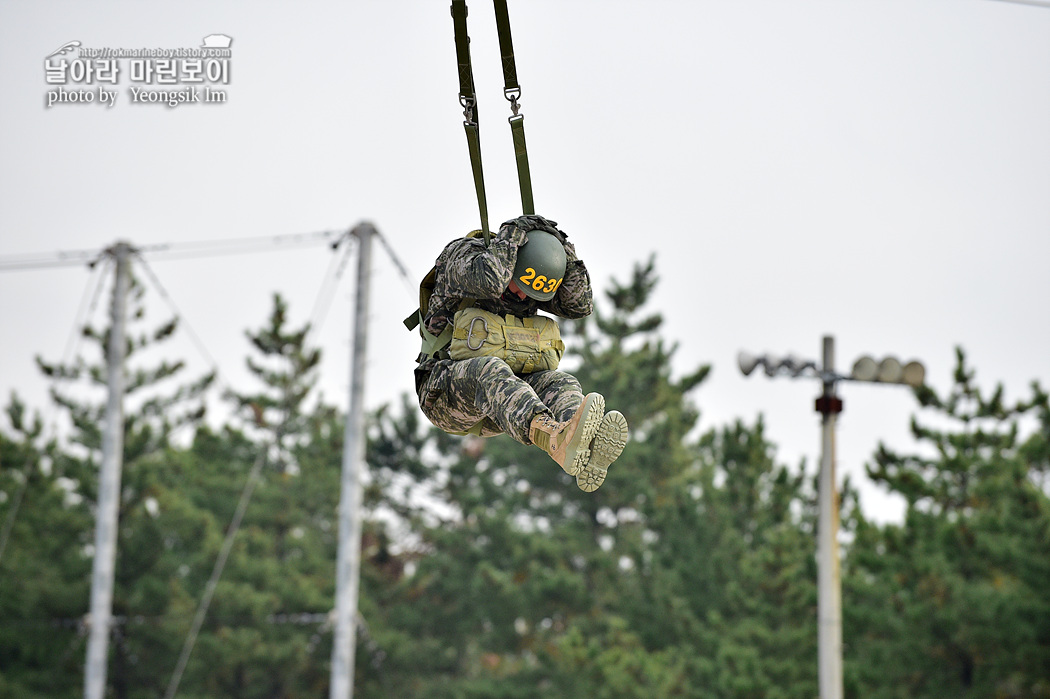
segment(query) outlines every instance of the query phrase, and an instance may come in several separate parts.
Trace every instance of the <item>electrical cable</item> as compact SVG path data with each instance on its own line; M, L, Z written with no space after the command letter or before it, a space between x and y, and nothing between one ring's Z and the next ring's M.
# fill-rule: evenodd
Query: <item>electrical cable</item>
M182 243L167 243L139 246L135 250L159 259L185 259L268 251L276 247L304 247L328 243L331 238L343 235L343 230L328 230L319 232L201 241L190 241ZM0 257L0 272L70 266L89 263L105 255L106 249L59 251L55 253L29 253Z
M418 283L414 283L405 266L398 257L394 251L391 245L382 234L376 231L376 235L391 259L398 270L400 276L409 292L411 298L416 298L418 294Z
M182 319L197 349L211 364L220 383L225 383L220 376L217 363L200 338L180 314L173 300L143 256L148 253L152 258L182 259L262 251L277 245L305 246L326 242L334 235L345 236L345 232L325 231L311 234L296 234L263 238L217 241L202 241L173 245L169 244L139 247L133 251L155 287L178 318ZM232 548L232 544L266 461L266 450L262 448L249 474L232 520L193 620L165 695L166 699L173 699L178 687ZM49 258L39 254L0 258L0 272L66 266L88 262L100 271L94 277L100 281L105 265L95 265L99 259L109 263L108 250L59 252ZM332 296L349 258L351 248L349 244L336 266L334 258L316 300L312 319L318 327L322 324L329 308ZM409 281L407 272L387 241L380 235L380 239L404 281ZM89 305L90 313L94 310L102 285L98 283ZM71 340L67 344L66 353L76 348L78 344ZM86 308L82 302L81 313Z
M140 251L148 254L157 259L188 259L269 251L276 247L306 247L325 244L333 237L342 235L343 231L322 231L313 233L299 234L288 234L264 237L220 240L216 241L197 241L184 243L152 245L139 248Z
M242 519L266 461L266 450L262 448L250 472L226 536L192 623L190 630L184 642L181 653L165 694L165 699L173 699L201 628L209 606L231 550L234 538L240 526Z
M217 379L222 387L229 389L228 385L222 377L218 364L201 339L179 310L174 301L153 270L143 257L136 250L134 254L154 286L163 299L167 302L176 319L183 323L192 341L201 354L210 365Z
M99 258L103 250L76 250L74 251L60 251L56 253L29 253L9 256L0 258L0 272L11 271L16 271L54 267L74 266L88 263Z
M1002 2L1007 2L1017 4L1021 4L1040 7L1046 8L1050 8L1050 3L1045 0L998 0Z
M102 264L90 264L91 272L81 298L81 303L74 320L73 327L69 336L60 366L64 367L68 365L83 335L82 329L87 317L94 312L103 286L102 281L109 258L102 258ZM31 463L28 457L22 473L22 481L12 500L12 504L0 533L0 559L1 561L7 545L25 493L28 487ZM55 405L52 400L47 409L44 419L45 428L50 422L50 430L52 437L57 431L57 427L54 423ZM58 376L52 376L51 390L54 391L58 380ZM95 287L92 292L93 283Z
M348 263L353 246L353 237L348 234L332 245L333 253L325 277L319 290L310 317L308 334L314 336L319 333L324 323L340 279ZM333 252L345 241L346 247L341 258Z
M22 480L16 493L12 501L11 508L5 521L2 532L0 532L0 559L1 561L23 498L28 486L29 479L28 472L31 465L30 459L27 459L22 472Z

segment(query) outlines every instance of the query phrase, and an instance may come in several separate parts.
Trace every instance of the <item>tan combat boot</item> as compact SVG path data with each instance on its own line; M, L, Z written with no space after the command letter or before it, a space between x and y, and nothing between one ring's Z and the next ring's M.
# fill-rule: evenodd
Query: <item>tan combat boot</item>
M624 449L628 440L628 425L625 417L618 411L613 410L604 415L591 445L591 454L588 462L576 476L578 487L586 492L592 492L602 485L606 477L608 468L620 455Z
M596 393L587 394L580 406L568 422L558 422L546 414L540 414L534 417L530 425L529 436L534 444L545 451L571 476L578 476L586 467L590 459L592 442L597 433L604 414L604 397Z

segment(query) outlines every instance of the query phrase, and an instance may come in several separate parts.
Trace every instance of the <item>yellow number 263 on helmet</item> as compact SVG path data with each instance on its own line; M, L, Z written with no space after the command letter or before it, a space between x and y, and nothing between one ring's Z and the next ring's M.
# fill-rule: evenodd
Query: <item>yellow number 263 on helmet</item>
M516 266L514 272L514 279L517 285L528 297L540 301L547 301L553 298L564 277L567 263L567 257L562 243L553 235L544 231L534 230L528 232L526 242L518 249Z

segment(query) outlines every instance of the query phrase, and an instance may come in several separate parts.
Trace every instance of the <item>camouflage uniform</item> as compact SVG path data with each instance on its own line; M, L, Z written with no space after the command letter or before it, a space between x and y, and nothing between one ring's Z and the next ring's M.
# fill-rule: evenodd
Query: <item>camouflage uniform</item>
M463 299L475 299L475 306L502 316L509 314L522 318L535 316L539 310L568 319L582 318L592 313L593 301L589 275L585 266L554 222L538 216L523 216L504 223L486 247L482 238L460 238L448 244L437 259L435 286L424 322L429 333L439 335L450 322ZM492 436L504 432L523 444L530 444L529 429L531 419L542 412L561 422L570 419L583 400L580 384L573 376L561 371L546 371L515 375L506 362L496 357L480 357L457 361L442 355L424 360L416 370L416 383L421 410L433 424L448 432L464 432L479 424L481 436ZM515 266L518 247L524 244L529 230L546 230L563 241L567 258L566 273L552 300L542 302L527 297L523 300L508 290Z

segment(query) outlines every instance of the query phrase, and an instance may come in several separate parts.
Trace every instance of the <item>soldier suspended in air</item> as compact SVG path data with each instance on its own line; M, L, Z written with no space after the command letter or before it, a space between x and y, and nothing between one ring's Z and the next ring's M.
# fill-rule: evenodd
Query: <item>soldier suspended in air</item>
M594 491L604 482L608 468L622 452L628 439L627 419L617 410L605 412L605 398L597 393L584 394L576 377L556 369L565 349L555 319L537 314L541 311L572 320L590 315L593 307L590 279L585 265L556 223L533 214L506 221L486 245L482 238L469 236L448 243L424 285L433 288L422 314L424 342L415 376L420 407L431 423L448 432L487 437L505 433L522 444L534 444L548 453L586 491Z
M596 392L584 395L577 378L556 369L564 351L557 322L538 311L573 320L592 313L592 292L588 270L555 222L535 215L513 50L506 0L494 1L504 77L504 95L512 106L511 127L524 215L504 223L494 235L490 233L481 162L477 112L466 24L466 0L451 0L465 129L481 217L481 229L448 244L420 286L420 308L404 322L411 329L419 325L423 342L415 377L420 407L430 421L447 432L488 437L503 433L524 444L533 444L547 452L587 492L596 490L605 480L608 467L620 456L629 438L626 418L616 410L605 412L605 398Z

